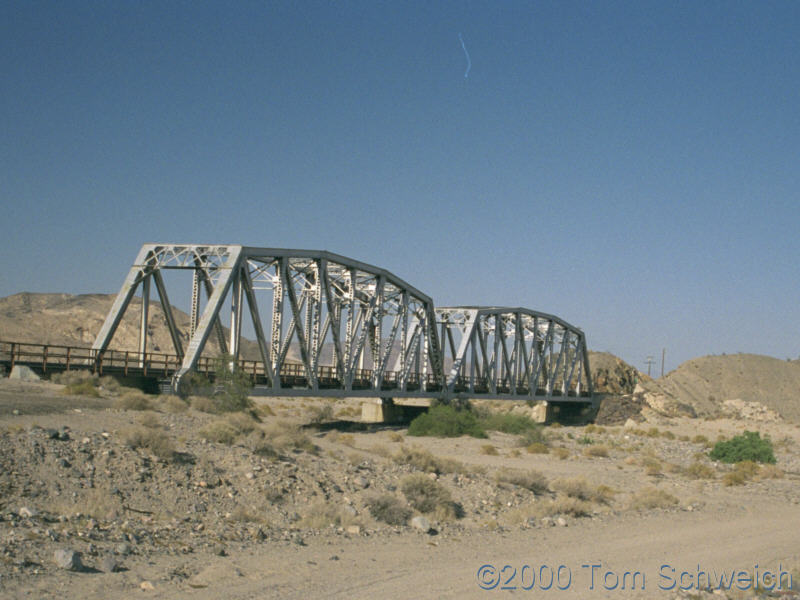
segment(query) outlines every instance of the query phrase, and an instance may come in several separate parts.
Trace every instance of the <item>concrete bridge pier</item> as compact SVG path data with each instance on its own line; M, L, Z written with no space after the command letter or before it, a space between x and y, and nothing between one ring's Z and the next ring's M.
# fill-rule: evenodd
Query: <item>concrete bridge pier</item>
M374 399L370 399L362 403L362 414L361 418L363 422L374 423L390 423L402 421L403 417L403 411L402 407L395 404L393 398L378 398Z

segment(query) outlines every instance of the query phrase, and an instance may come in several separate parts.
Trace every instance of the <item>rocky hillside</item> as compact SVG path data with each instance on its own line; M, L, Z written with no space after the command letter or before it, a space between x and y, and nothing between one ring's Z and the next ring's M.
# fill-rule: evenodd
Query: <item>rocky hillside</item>
M612 354L605 352L593 352L589 351L589 362L595 391L599 393L614 394L632 394L637 383L644 380L650 380L650 378Z

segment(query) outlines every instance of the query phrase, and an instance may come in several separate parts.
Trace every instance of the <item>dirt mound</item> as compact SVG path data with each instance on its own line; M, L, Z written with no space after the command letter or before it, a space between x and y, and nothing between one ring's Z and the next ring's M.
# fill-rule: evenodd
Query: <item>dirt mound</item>
M759 403L788 420L800 423L800 362L782 360L766 356L747 354L708 356L687 361L656 382L657 386L679 401L692 405L699 415L718 414L723 408L724 402L730 400L740 400L747 403Z
M79 295L32 293L24 292L0 299L0 340L59 345L68 345L88 347L92 345L113 303L115 295L105 294L87 294ZM162 308L156 298L151 300L147 337L148 351L175 353ZM138 350L139 318L142 298L134 297L114 336L112 348L122 350ZM173 312L184 348L188 345L190 319L189 315L173 306ZM254 360L259 354L255 342L242 340L242 357ZM219 347L213 334L207 343L205 355L214 356L219 355Z

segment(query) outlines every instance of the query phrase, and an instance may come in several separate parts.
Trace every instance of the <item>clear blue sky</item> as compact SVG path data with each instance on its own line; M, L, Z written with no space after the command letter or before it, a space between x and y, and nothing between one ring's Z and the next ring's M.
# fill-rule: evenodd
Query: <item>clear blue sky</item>
M800 3L794 2L557 2L3 2L0 8L0 245L0 297L19 292L116 292L142 242L210 242L325 249L384 267L431 295L437 304L520 305L556 314L585 330L591 349L609 350L645 371L644 358L667 347L667 370L696 355L742 351L796 358L800 353L800 109ZM469 77L459 33L472 59Z

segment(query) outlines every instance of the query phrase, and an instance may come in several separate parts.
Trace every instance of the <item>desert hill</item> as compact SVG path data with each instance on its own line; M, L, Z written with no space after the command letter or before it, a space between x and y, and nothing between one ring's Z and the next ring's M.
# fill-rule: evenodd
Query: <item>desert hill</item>
M115 294L87 294L79 295L36 293L24 292L0 299L0 340L58 345L91 346L113 303ZM148 328L148 351L175 353L160 302L151 300ZM139 330L138 318L141 308L141 298L135 296L114 336L111 347L121 350L137 350ZM173 306L173 312L185 349L189 338L189 315ZM242 357L255 358L259 354L253 342L242 340ZM205 354L215 357L220 351L213 334L209 339Z
M656 381L659 388L683 402L691 405L701 414L712 413L726 400L740 400L760 403L789 420L800 422L800 362L782 360L768 356L749 354L734 354L730 355L700 357L683 363L678 368Z

